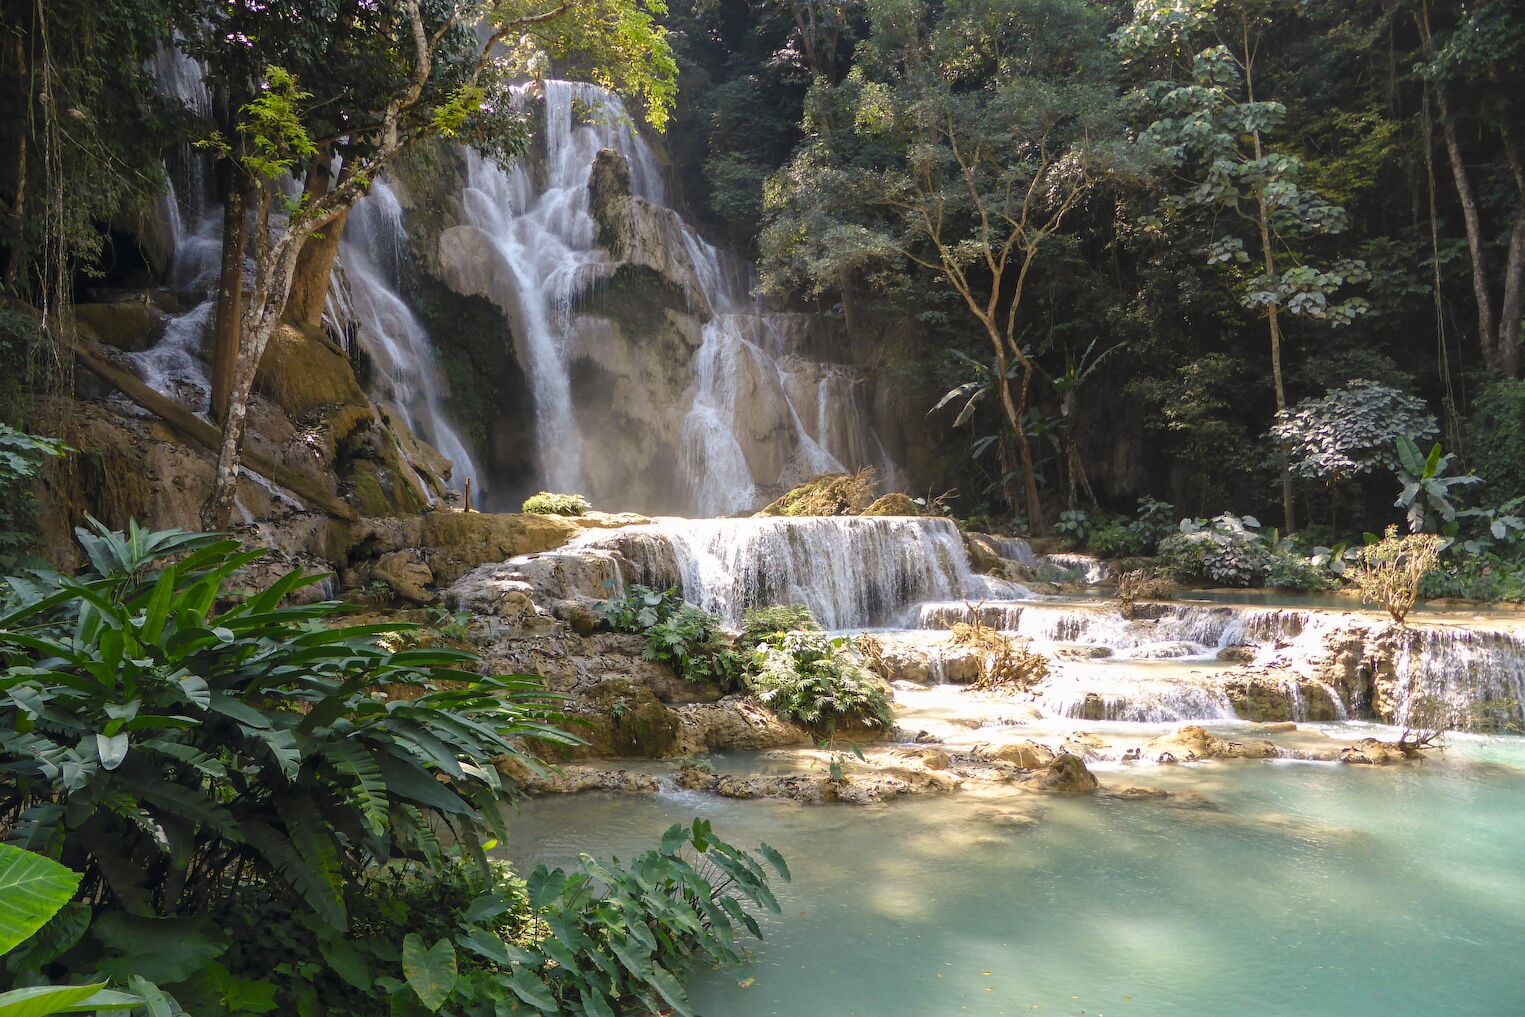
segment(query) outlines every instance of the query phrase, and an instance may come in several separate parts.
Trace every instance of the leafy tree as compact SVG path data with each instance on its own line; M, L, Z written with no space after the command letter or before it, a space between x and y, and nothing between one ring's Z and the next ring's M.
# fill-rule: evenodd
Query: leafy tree
M1131 69L1148 79L1136 96L1154 116L1144 140L1164 153L1181 179L1183 190L1167 196L1150 224L1160 226L1198 211L1213 214L1213 238L1207 250L1208 262L1229 271L1240 306L1265 318L1270 336L1272 376L1278 413L1287 409L1282 363L1283 316L1314 318L1338 325L1348 323L1367 308L1362 297L1338 297L1344 286L1369 278L1364 262L1349 258L1322 264L1306 256L1307 240L1340 233L1349 225L1346 211L1300 183L1304 163L1293 154L1269 149L1266 137L1285 125L1285 105L1260 97L1256 75L1266 34L1273 20L1293 8L1280 0L1137 0L1132 21L1113 36ZM1282 495L1285 529L1295 529L1290 471L1283 470Z
M808 100L805 142L794 159L770 182L768 200L773 214L761 242L773 286L803 283L815 292L837 287L847 294L856 276L878 273L881 280L906 263L926 270L954 292L993 353L995 391L1018 448L1029 523L1044 527L1036 471L1025 419L1036 363L1022 339L1024 289L1039 253L1103 177L1122 166L1121 126L1095 11L1077 0L960 0L946 5L882 0L865 7L870 29L851 71L839 86L818 79ZM1021 365L1015 384L1008 377L1008 364Z

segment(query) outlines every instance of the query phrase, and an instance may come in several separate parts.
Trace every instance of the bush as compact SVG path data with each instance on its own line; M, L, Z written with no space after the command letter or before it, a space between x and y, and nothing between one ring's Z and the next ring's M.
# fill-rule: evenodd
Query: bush
M198 968L216 959L229 941L196 915L252 894L266 895L319 928L345 929L361 874L395 859L435 860L452 841L481 859L480 843L501 831L501 802L506 790L493 764L498 757L524 758L514 739L527 734L563 743L576 740L553 727L552 698L526 678L485 678L465 669L473 655L446 647L387 653L375 639L402 625L324 628L343 604L283 605L287 595L322 578L292 571L269 588L219 612L215 608L233 574L262 556L219 534L113 532L96 524L77 533L91 566L75 578L46 572L11 580L0 615L0 762L8 773L0 788L0 810L15 844L43 850L81 874L97 907L118 913L93 925L116 933L95 943L103 970L131 966L133 950L192 943Z
M1472 472L1484 480L1488 500L1502 502L1525 495L1525 380L1502 379L1486 384L1473 400L1470 424L1472 432Z
M71 450L59 441L28 434L0 422L0 568L12 568L35 545L35 508L32 486L47 459L63 455Z
M1445 539L1432 534L1410 534L1399 537L1396 526L1389 526L1383 539L1364 548L1360 555L1359 565L1350 574L1350 578L1361 592L1363 602L1376 604L1386 609L1395 622L1402 624L1417 600L1421 584L1426 574L1437 564Z
M971 623L955 623L950 630L953 645L971 648L979 651L979 677L971 686L976 689L1015 688L1025 690L1043 680L1049 674L1049 660L1041 654L1029 649L996 628L982 624L978 608L970 608Z
M575 494L562 494L547 492L539 492L526 499L522 504L523 513L566 516L582 516L591 510L591 506L583 496Z
M849 637L830 638L818 633L798 632L774 636L757 646L748 683L759 699L782 717L793 720L813 730L829 735L841 727L851 725L886 728L892 723L892 711L883 687L865 666Z
M695 683L713 682L727 688L736 686L742 680L747 660L737 649L732 638L724 631L718 618L684 602L673 589L661 591L634 584L626 595L606 601L601 610L602 618L613 630L641 634L646 638L645 658L668 663L682 679Z
M1159 543L1159 554L1165 561L1173 577L1181 582L1203 582L1234 586L1260 585L1271 563L1272 553L1265 539L1258 533L1259 523L1253 516L1238 517L1225 513L1211 520L1182 520L1178 532Z
M1096 525L1087 511L1082 509L1069 509L1061 512L1054 526L1054 532L1072 549L1084 547Z
M1436 566L1426 573L1420 584L1420 596L1427 599L1444 597L1490 601L1525 602L1525 561L1492 552L1470 553L1453 545Z
M1113 559L1139 555L1147 549L1148 545L1141 535L1130 526L1117 521L1108 521L1090 532L1087 545L1088 550L1099 557Z
M1265 585L1272 588L1301 592L1321 592L1329 589L1329 583L1322 568L1312 560L1291 550L1277 549L1271 556L1266 572Z
M768 607L752 608L745 611L742 631L739 642L742 647L754 647L770 637L800 631L821 631L821 626L806 605L776 605Z

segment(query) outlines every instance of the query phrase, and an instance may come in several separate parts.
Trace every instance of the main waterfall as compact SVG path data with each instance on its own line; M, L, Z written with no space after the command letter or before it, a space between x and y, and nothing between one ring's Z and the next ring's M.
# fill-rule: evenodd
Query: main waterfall
M459 235L442 258L450 271L472 278L468 290L496 301L510 319L533 397L538 486L583 493L607 504L640 508L643 496L659 509L715 516L754 508L763 497L821 472L873 465L893 474L894 467L867 423L855 371L803 355L801 315L767 311L751 294L752 270L707 242L668 205L658 155L637 131L617 96L590 84L549 80L517 90L517 103L539 119L539 149L505 168L467 152L460 227L478 235L462 256ZM622 267L634 264L651 271L649 286L681 291L687 317L699 324L696 348L667 352L654 348L646 328L622 336L583 308L606 294ZM592 208L589 174L604 153L618 154L628 178L628 199L643 217L642 250L611 252ZM613 438L633 442L630 416L637 401L644 406L647 453L664 459L664 479L636 492L599 446ZM626 400L611 396L607 382L579 389L579 376L617 369L632 387ZM677 385L676 401L654 384ZM494 265L461 264L485 256Z

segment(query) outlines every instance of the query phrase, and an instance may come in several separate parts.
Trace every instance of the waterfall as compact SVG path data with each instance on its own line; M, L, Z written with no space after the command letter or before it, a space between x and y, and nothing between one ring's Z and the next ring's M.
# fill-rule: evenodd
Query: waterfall
M1453 726L1465 728L1487 726L1520 728L1525 719L1525 638L1516 632L1480 630L1459 627L1422 625L1405 628L1396 661L1398 684L1393 723L1418 728Z
M630 165L633 193L659 203L663 197L659 171L649 148L633 130L618 97L589 84L547 80L543 87L544 180L537 184L534 164L523 158L506 169L468 150L467 179L462 198L462 218L488 237L506 270L535 404L537 454L541 482L551 490L576 491L586 487L582 469L582 441L573 407L567 340L572 306L608 264L606 254L595 246L595 224L589 208L588 174L598 150L611 147L624 153ZM529 101L527 89L515 93L521 105Z
M350 213L340 247L339 261L348 288L330 287L330 313L358 323L358 336L373 359L379 380L385 380L382 390L372 394L392 400L400 408L410 429L453 463L452 484L459 489L466 479L480 492L478 470L460 435L442 410L443 386L431 337L413 312L398 294L400 263L406 252L401 206L391 185L385 179L374 181L370 192Z
M951 520L928 518L772 517L747 519L664 520L588 539L590 546L619 550L636 565L642 584L677 587L684 598L738 626L747 607L803 603L828 630L890 623L919 601L960 597L1024 597L1029 593L1016 584L972 573L960 534Z
M523 159L504 169L468 151L461 220L486 236L502 271L492 273L496 300L510 310L535 405L539 484L556 490L596 492L598 481L585 467L584 422L608 413L608 408L587 400L574 406L573 384L575 311L578 303L617 268L597 245L588 186L590 170L600 149L620 152L630 169L631 195L663 210L667 201L656 154L634 129L619 97L593 85L548 79L541 84L543 160ZM686 405L674 407L678 447L672 450L685 491L678 501L688 511L714 516L754 508L765 488L776 490L818 473L865 465L862 449L871 449L882 469L894 473L842 371L821 366L821 377L809 386L782 364L791 347L779 320L790 316L765 313L750 293L751 267L723 254L675 215L659 224L672 263L693 276L686 287L694 312L705 319ZM764 440L784 461L781 468L749 461L749 450ZM748 414L783 424L764 435L750 434ZM790 391L808 386L810 427ZM516 92L521 110L529 107L535 85Z

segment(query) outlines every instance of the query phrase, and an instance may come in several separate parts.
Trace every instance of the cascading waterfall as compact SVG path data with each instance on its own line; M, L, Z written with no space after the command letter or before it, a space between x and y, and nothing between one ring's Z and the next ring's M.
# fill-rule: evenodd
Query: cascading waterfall
M543 84L544 180L537 182L532 161L520 159L506 169L469 151L462 209L463 219L487 235L508 273L535 404L538 457L541 480L550 489L571 491L582 488L582 441L573 407L567 340L572 305L605 270L608 258L595 244L595 224L589 207L588 174L598 150L611 147L624 153L630 165L633 193L659 203L663 198L660 175L651 151L629 126L622 104L610 93L589 84L547 80ZM520 105L530 102L528 88L516 92Z
M972 573L960 533L951 521L931 518L873 518L858 517L768 518L733 520L664 520L589 540L590 545L618 549L636 564L643 584L678 587L683 597L737 625L748 607L778 604L804 604L830 630L889 623L917 601L963 596L1016 598L1029 595L1020 585Z
M337 318L355 320L360 338L385 382L384 396L400 407L410 429L453 463L451 482L459 490L468 479L477 490L481 490L477 468L463 441L443 410L443 388L432 340L424 326L397 292L401 259L406 256L401 207L392 185L383 179L374 182L370 192L350 213L340 247L339 262L348 286L330 288L330 313Z
M1404 628L1395 663L1398 680L1393 720L1397 725L1421 728L1451 725L1464 727L1487 726L1520 727L1525 720L1525 637L1516 632L1481 630L1424 625Z
M584 438L573 399L571 338L575 306L616 267L597 244L588 186L590 169L600 149L619 151L629 166L632 195L661 208L667 201L655 153L633 128L619 98L591 84L549 80L517 91L517 103L527 109L537 86L543 97L543 163L527 158L504 168L467 152L467 179L462 198L462 221L487 236L504 272L498 274L499 303L512 310L535 403L537 457L541 484L557 490L592 490L597 482L585 472ZM782 476L765 478L763 484L786 485L818 473L863 464L848 446L870 444L861 438L830 439L829 432L867 432L855 402L841 397L840 373L822 365L822 405L813 428L807 427L790 394L789 377L775 352L782 345L774 319L749 295L751 268L726 257L677 217L663 225L676 259L692 268L695 310L708 316L694 357L690 402L681 420L678 459L690 511L715 516L754 507L760 498L759 481L744 452L738 410L744 401L743 385L763 391L782 413L791 434L782 439L793 454ZM873 439L881 468L893 468ZM851 427L839 424L843 415L854 415Z

